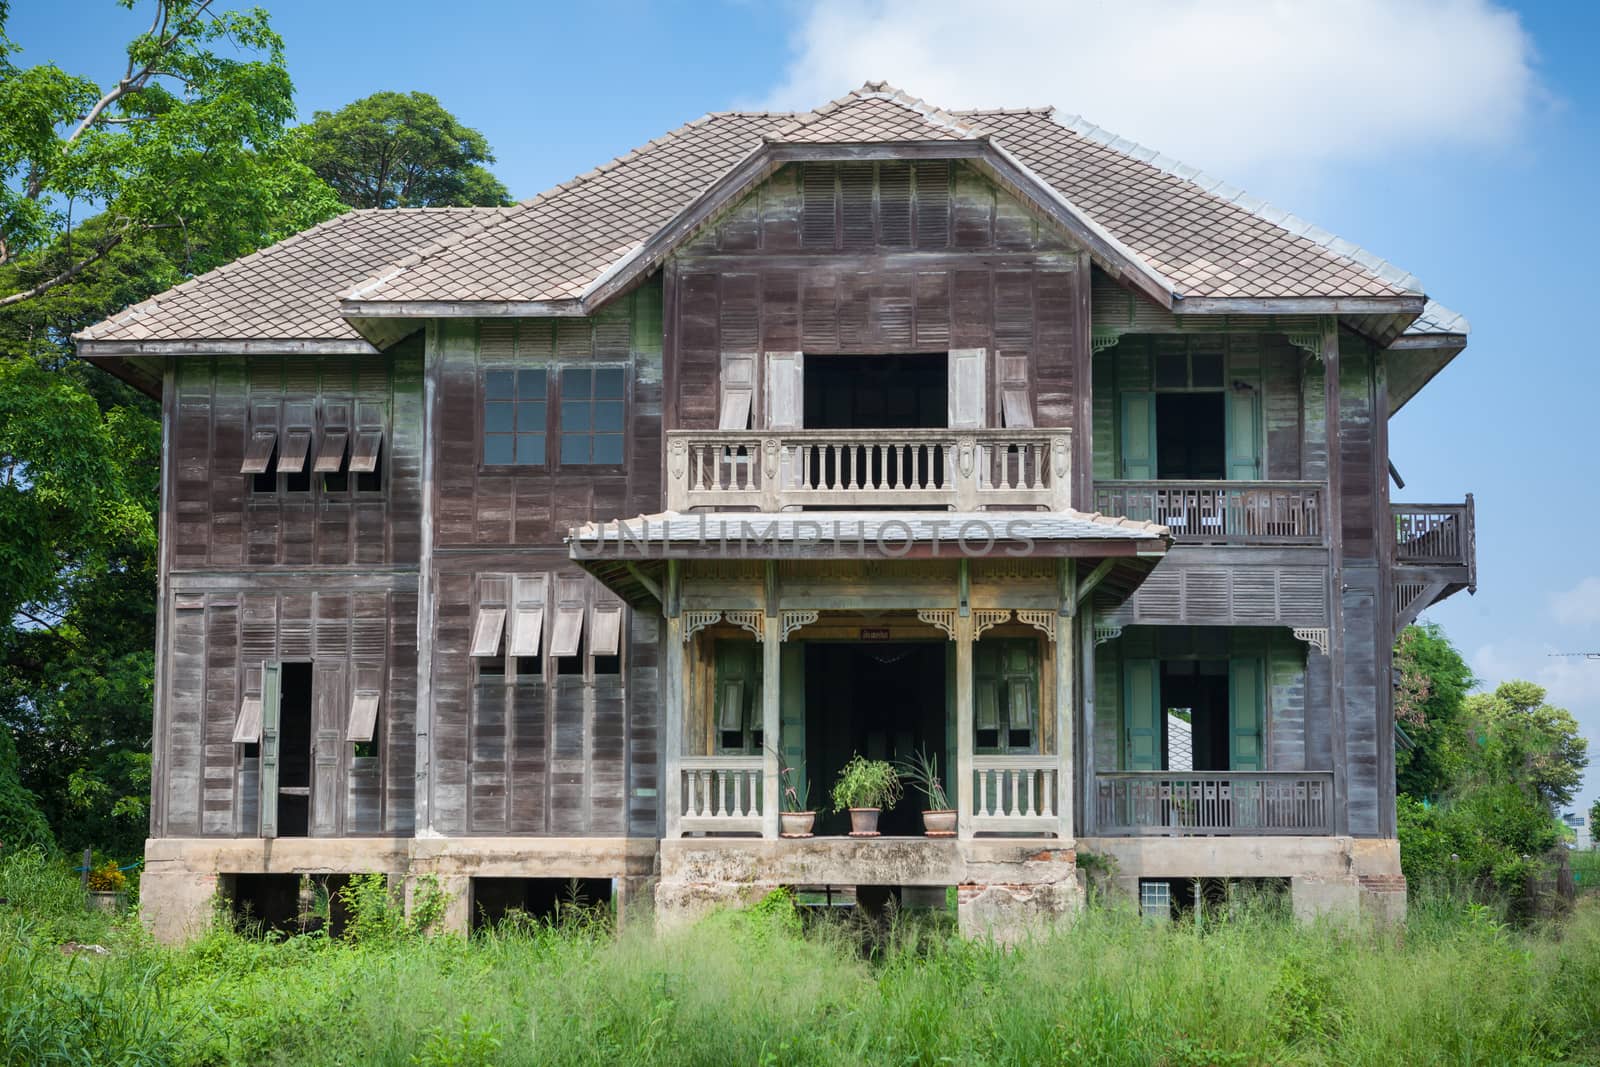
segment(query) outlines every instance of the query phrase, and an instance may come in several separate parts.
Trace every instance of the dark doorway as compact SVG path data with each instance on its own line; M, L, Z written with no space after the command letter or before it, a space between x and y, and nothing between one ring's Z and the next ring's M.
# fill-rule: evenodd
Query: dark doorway
M947 696L947 642L884 643L845 643L813 642L805 645L806 762L813 806L831 805L830 793L839 772L853 754L896 762L906 760L920 748L937 757L946 790L954 799ZM914 790L881 816L880 832L886 835L921 835L925 798ZM817 834L843 834L849 832L849 814L830 811L817 817Z
M1166 770L1229 770L1230 760L1229 733L1229 664L1227 660L1179 660L1163 662L1161 666L1161 706L1167 716L1187 720L1190 732L1189 764L1186 768L1169 720L1168 729Z
M608 905L612 899L613 883L612 879L578 878L475 878L471 880L472 927L474 931L495 926L515 912L541 922L556 922L565 917L576 919Z
M1226 477L1225 422L1224 393L1211 392L1157 393L1156 398L1157 478L1164 480L1216 480Z
M803 425L809 429L940 428L947 426L948 356L942 353L922 355L806 356Z
M303 837L308 835L310 794L312 767L312 712L313 672L311 663L283 663L280 675L278 837Z

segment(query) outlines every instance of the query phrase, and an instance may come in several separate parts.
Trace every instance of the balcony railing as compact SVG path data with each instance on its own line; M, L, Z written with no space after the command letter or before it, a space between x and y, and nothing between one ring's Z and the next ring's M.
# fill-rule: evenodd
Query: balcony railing
M1070 431L1065 429L1013 430L867 429L859 430L723 431L669 431L667 507L674 511L744 508L765 511L804 507L858 510L887 507L908 507L962 511L989 510L1063 510L1070 506Z
M1095 776L1095 833L1109 835L1322 835L1332 833L1332 772L1201 772L1124 772L1100 773Z
M761 833L763 829L762 795L763 791L763 756L689 756L678 761L683 809L678 820L678 828L682 833L701 832Z
M1402 565L1448 567L1463 567L1475 572L1475 511L1473 499L1470 493L1463 504L1393 504L1391 508L1395 525L1395 563Z
M1055 833L1060 830L1059 797L1060 757L1043 755L975 755L972 760L974 780L974 810L970 821L973 832L1014 832Z
M1096 481L1094 509L1103 514L1157 522L1168 527L1179 542L1321 544L1324 538L1323 484L1316 482L1278 481Z

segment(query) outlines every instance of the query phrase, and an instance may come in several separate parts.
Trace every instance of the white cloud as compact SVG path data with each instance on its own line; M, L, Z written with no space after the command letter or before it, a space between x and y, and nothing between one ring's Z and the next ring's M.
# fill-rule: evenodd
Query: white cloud
M1567 625L1584 625L1600 623L1600 577L1589 576L1567 591L1553 595L1551 599L1551 613L1557 622Z
M1336 4L1278 0L996 0L977 5L954 0L821 0L803 11L793 60L766 106L804 110L878 78L945 108L1056 104L1061 115L1075 114L1170 155L1225 175L1263 166L1293 169L1335 160L1378 159L1445 146L1501 144L1513 136L1536 94L1532 46L1516 15L1486 0L1350 0Z

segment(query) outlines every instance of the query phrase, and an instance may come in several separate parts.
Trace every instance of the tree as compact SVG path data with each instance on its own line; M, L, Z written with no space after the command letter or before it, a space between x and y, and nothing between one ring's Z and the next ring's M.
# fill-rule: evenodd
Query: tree
M1569 806L1583 779L1583 770L1588 765L1587 743L1570 711L1546 704L1546 690L1528 681L1507 681L1490 693L1468 697L1465 707L1483 751L1482 769L1491 780L1509 781L1520 787L1554 816L1559 808Z
M19 68L13 60L19 48L4 34L8 4L0 0L0 267L10 267L0 307L27 302L70 282L126 242L147 234L167 234L186 274L208 269L338 212L337 199L300 159L285 126L294 116L292 87L284 62L282 42L261 10L215 13L211 0L156 0L150 28L128 44L122 76L105 86L49 63ZM85 212L98 220L93 229L76 224ZM116 0L131 9L136 0Z
M1600 832L1600 797L1597 797L1590 807L1588 814L1588 822L1592 842L1600 842L1595 835Z
M1463 715L1465 695L1477 683L1466 662L1437 624L1406 627L1397 641L1394 666L1399 682L1395 700L1395 714L1401 731L1412 744L1399 747L1396 754L1397 792L1421 799L1439 799L1465 770L1469 761L1468 738Z
M507 189L482 165L495 162L486 138L478 131L464 126L429 93L380 92L353 102L336 112L316 111L312 122L300 132L308 162L317 175L334 188L343 204L358 208L449 206L502 206L511 203Z

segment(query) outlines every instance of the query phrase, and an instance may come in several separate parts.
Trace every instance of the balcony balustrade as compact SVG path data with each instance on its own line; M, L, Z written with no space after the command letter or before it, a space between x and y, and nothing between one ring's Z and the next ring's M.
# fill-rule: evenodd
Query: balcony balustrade
M1295 481L1096 481L1094 509L1102 514L1151 521L1167 526L1177 542L1236 544L1323 544L1325 532L1322 483Z
M1332 833L1333 783L1332 772L1164 772L1103 772L1095 775L1095 833L1109 836L1132 835L1320 835Z
M1407 566L1462 567L1475 572L1475 511L1473 499L1470 493L1463 504L1393 504L1391 508L1395 525L1394 563Z

